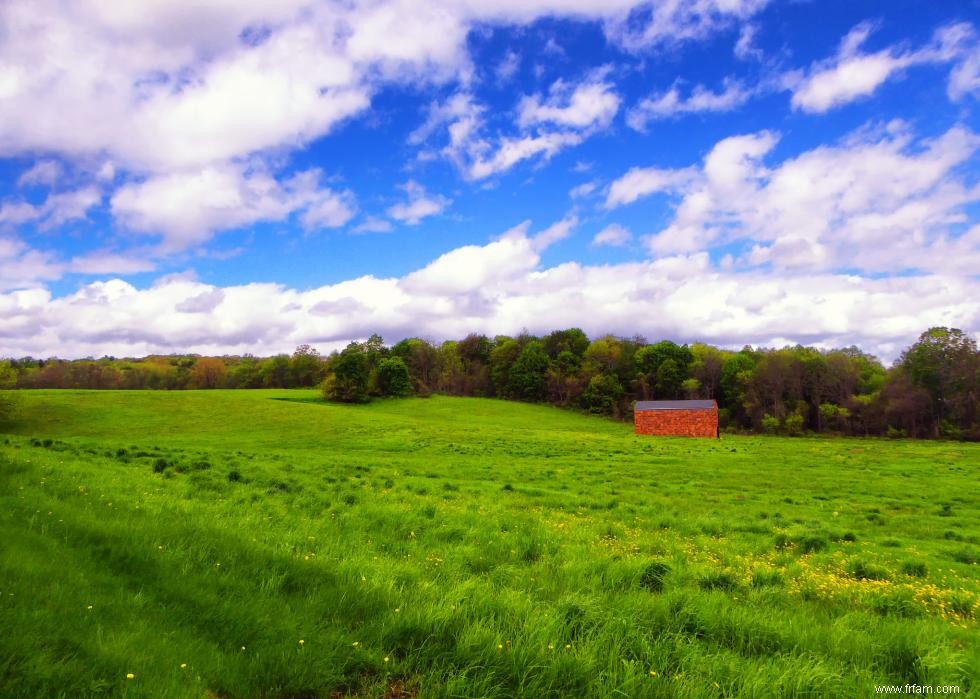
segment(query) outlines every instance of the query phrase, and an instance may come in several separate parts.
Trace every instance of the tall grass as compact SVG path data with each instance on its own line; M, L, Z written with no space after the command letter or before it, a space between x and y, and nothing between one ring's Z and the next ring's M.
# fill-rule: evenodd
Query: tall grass
M0 444L0 696L302 697L363 696L581 697L868 696L876 683L954 684L966 693L978 683L980 595L976 558L980 527L975 468L980 449L964 444L758 438L695 441L633 437L627 426L541 407L474 399L415 399L352 407L324 405L305 392L28 392L24 418Z

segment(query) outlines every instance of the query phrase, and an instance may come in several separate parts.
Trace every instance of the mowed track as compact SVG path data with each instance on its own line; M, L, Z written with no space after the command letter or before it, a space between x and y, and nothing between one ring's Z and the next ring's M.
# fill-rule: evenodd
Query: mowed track
M875 684L958 685L965 694L980 680L980 512L977 445L900 441L725 437L719 441L634 437L630 425L512 402L438 397L346 406L324 404L313 391L120 392L38 391L25 393L22 418L0 444L0 696L116 695L181 697L432 696L512 697L617 696L869 696Z

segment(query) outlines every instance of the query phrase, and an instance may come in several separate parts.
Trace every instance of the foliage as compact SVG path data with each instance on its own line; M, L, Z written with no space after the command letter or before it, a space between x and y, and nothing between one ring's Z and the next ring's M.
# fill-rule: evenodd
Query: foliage
M0 361L0 425L9 422L15 417L18 403L18 397L16 393L11 390L16 384L16 373L9 362Z
M351 348L322 357L311 345L299 345L291 356L251 357L152 356L141 359L40 360L27 357L10 361L18 388L178 389L189 388L300 388L319 384L335 400L364 401L368 396L391 395L379 368L388 358L398 358L407 368L412 395L488 396L549 404L627 419L631 401L651 399L715 399L725 429L798 435L809 432L863 436L904 434L911 437L980 440L980 355L974 340L959 330L939 327L925 331L890 370L856 347L827 350L798 346L769 349L746 347L735 353L698 342L688 346L665 340L650 344L642 337L601 336L591 341L580 328L567 328L537 338L524 331L516 337L471 334L458 341L448 340L436 346L424 339L410 336L389 348L377 334L353 345L364 360L347 358ZM367 372L367 388L361 391L362 368ZM344 376L350 369L357 378L352 385Z
M404 397L411 394L411 381L408 368L400 357L391 357L380 360L377 369L377 383L380 394L384 396Z
M331 364L331 372L323 390L325 397L329 400L352 403L366 402L368 398L368 384L370 376L368 357L359 344L351 343Z

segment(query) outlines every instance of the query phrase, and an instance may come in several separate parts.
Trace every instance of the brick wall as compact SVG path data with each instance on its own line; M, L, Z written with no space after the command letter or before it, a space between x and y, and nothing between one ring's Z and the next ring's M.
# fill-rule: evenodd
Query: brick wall
M634 416L635 433L647 435L705 437L715 438L718 434L718 412L716 407L711 409L655 410L635 411Z

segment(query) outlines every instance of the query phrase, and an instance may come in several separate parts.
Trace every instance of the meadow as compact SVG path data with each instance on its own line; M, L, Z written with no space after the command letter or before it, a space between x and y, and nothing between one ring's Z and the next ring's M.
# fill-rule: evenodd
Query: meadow
M980 685L980 444L900 440L722 436L721 441L635 437L630 425L546 407L472 398L414 398L351 406L327 404L313 391L60 391L24 391L21 416L0 439L0 696L9 697L686 697L865 697L881 684L956 685L965 696Z

